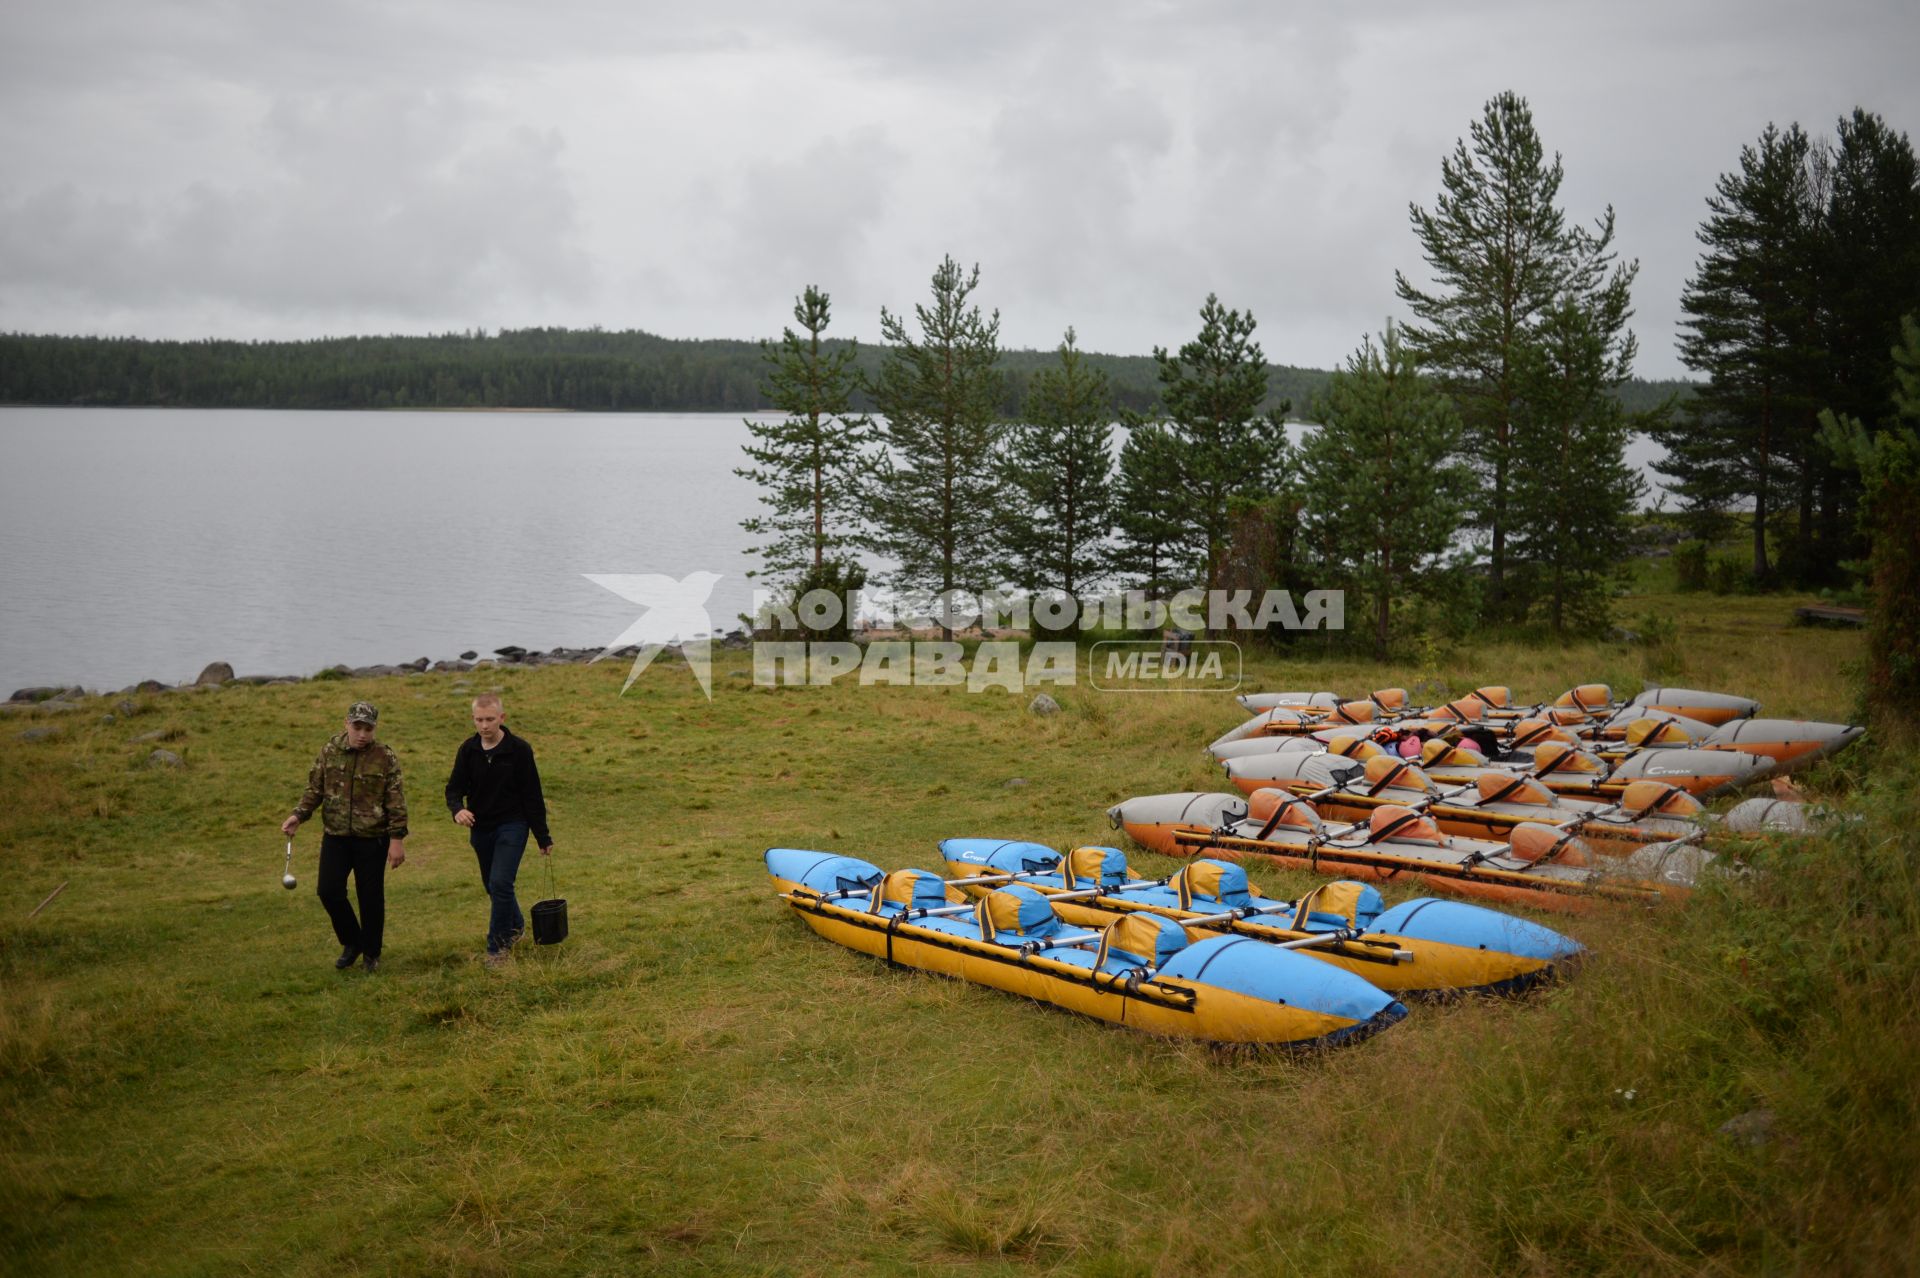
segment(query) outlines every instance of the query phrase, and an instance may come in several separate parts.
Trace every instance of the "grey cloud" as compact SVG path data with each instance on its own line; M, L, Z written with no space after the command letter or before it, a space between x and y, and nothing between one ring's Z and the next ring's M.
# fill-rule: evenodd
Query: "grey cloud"
M280 101L269 111L259 146L241 181L199 178L178 189L130 198L90 195L63 183L0 206L0 296L28 286L41 295L67 293L82 301L168 305L225 301L259 313L282 308L317 315L371 314L429 319L466 309L493 310L500 294L584 296L591 274L576 241L576 219L557 136L517 126L495 131L472 128L468 103L427 94L382 93Z
M762 161L749 167L738 187L731 234L740 251L733 261L735 286L751 287L770 276L787 295L811 283L827 286L857 279L863 272L872 233L887 219L893 179L907 155L879 127L869 126L818 141L797 154Z
M607 0L339 0L79 0L0 9L0 328L244 335L537 323L637 325L680 337L776 333L799 287L816 282L834 292L837 330L873 337L878 307L911 305L943 251L983 267L982 302L1001 307L1008 343L1048 347L1073 323L1086 347L1137 353L1190 336L1205 293L1256 313L1270 357L1330 365L1397 310L1391 273L1421 268L1405 206L1434 200L1441 157L1496 91L1527 94L1547 145L1566 154L1568 212L1584 220L1615 205L1622 252L1644 263L1637 295L1645 372L1673 373L1672 330L1707 193L1769 119L1823 131L1856 102L1920 130L1920 93L1910 65L1920 14L1888 0L1617 4L1605 21L1516 0L1342 7L1243 0L924 7L853 0L742 0L720 9Z

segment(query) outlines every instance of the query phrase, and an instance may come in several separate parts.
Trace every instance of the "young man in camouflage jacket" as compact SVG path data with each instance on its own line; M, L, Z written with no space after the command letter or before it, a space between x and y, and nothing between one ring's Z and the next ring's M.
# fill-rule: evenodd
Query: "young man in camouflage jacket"
M384 928L384 870L404 864L407 817L400 762L392 749L374 740L378 711L362 700L348 710L344 731L327 741L312 766L304 795L281 829L289 837L319 808L323 816L323 831L316 888L343 948L334 966L343 971L361 958L367 971L378 971ZM357 919L345 889L349 872L353 876L360 909Z

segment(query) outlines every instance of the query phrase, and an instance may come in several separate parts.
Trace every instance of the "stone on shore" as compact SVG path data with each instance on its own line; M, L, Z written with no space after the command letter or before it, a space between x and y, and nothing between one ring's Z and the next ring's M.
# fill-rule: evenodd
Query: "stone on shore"
M233 667L226 662L216 661L206 666L194 682L198 685L217 685L232 681L235 677Z
M58 735L59 728L49 725L44 725L27 728L18 734L18 739L23 742L36 742L49 739Z
M183 760L179 755L171 751L163 749L156 749L147 757L146 766L154 768L179 768L183 766Z
M58 698L70 698L84 695L84 690L78 687L49 687L26 687L15 691L8 700L19 703L38 703Z
M1056 700L1046 693L1040 693L1033 698L1028 707L1029 712L1044 717L1060 713L1061 707Z

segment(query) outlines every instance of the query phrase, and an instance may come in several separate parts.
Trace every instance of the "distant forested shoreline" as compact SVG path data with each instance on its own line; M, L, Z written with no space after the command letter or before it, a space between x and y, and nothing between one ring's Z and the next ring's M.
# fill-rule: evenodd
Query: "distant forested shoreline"
M20 405L313 409L430 409L535 408L583 411L758 411L774 408L762 390L766 368L759 341L669 339L638 330L540 328L421 336L342 337L299 341L190 341L0 334L0 403ZM1118 407L1149 414L1158 402L1157 364L1150 356L1088 354L1084 360L1110 377ZM1330 374L1325 370L1269 365L1270 406L1287 400L1297 417L1308 417ZM1054 351L1004 351L1000 358L1005 380L1002 408L1009 417L1017 415L1033 373L1054 359ZM1691 382L1630 380L1618 392L1629 412L1655 407L1672 394L1691 394ZM856 364L869 376L877 372L885 348L861 343ZM872 408L862 391L856 404Z

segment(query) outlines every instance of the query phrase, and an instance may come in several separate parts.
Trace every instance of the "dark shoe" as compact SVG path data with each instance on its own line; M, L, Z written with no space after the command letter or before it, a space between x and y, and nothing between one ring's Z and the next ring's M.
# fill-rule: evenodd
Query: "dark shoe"
M380 957L369 955L363 959L363 966L368 974L377 973L380 969Z
M335 962L336 970L345 970L353 965L360 956L361 952L357 946L349 945L344 947L340 955Z
M516 927L511 931L506 940L504 948L510 948L520 943L526 933L524 927Z

